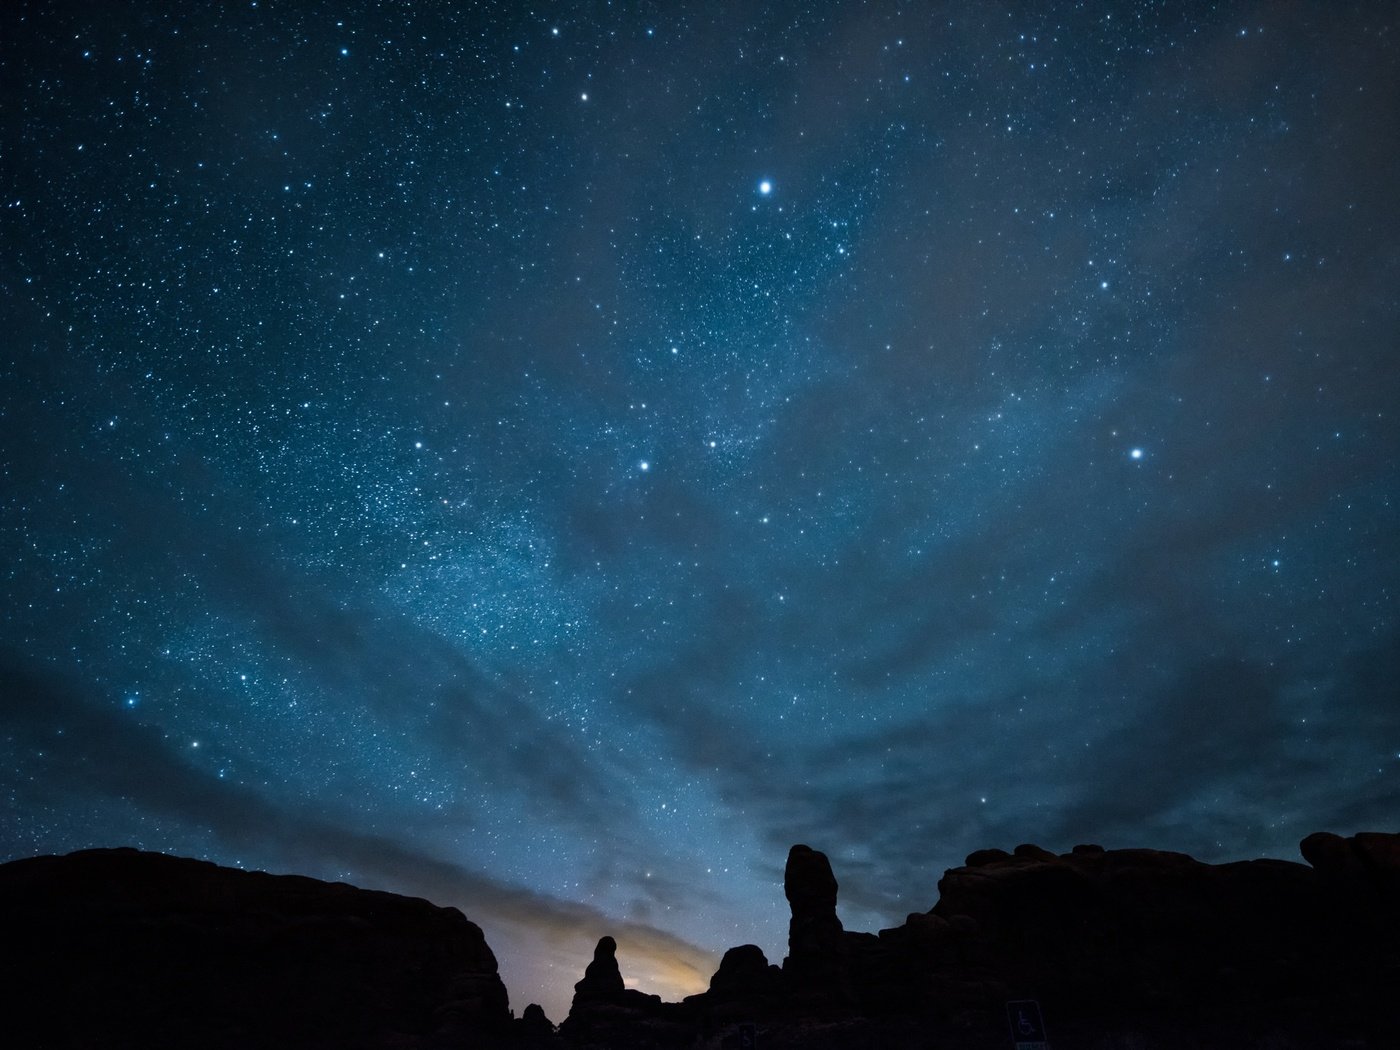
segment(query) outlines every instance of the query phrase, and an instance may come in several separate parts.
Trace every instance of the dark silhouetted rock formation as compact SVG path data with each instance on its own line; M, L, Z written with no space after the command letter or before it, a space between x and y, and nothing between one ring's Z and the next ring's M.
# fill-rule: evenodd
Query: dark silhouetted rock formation
M616 958L617 942L610 936L603 936L595 947L593 960L589 963L582 979L575 984L574 1005L591 1001L608 1001L620 999L625 989L624 983Z
M724 955L719 968L710 980L709 995L718 998L746 999L770 994L782 988L782 973L779 967L770 965L761 948L755 945L749 944L729 949Z
M970 867L978 867L1004 860L1010 859L1011 855L1004 850L995 848L977 850L968 855L965 860L965 866Z
M889 1048L1006 1049L1006 1001L1025 998L1041 1002L1053 1046L1146 1050L1223 1046L1277 1050L1393 1048L1400 1025L1393 1003L1400 984L1400 834L1316 834L1300 845L1307 864L1262 859L1211 866L1179 853L1082 845L1060 855L1032 844L974 853L940 879L938 903L877 934L845 931L836 913L838 885L826 856L803 845L790 851L784 888L792 910L788 956L778 968L753 944L728 950L705 992L674 1004L626 987L614 939L601 938L558 1033L536 1005L512 1023L494 958L479 929L457 911L420 900L293 876L271 876L131 850L98 850L0 865L0 1028L6 1045L57 1048L306 1048L310 1050L542 1050L562 1044L610 1050L731 1050L755 1036L763 1050Z
M1325 832L1317 832L1304 839L1300 847L1303 856L1336 891L1352 895L1376 907L1388 907L1393 911L1400 902L1400 835L1361 833L1348 838Z
M3 1041L14 1047L80 1048L370 1048L462 1048L495 1046L508 1031L511 1015L494 956L479 929L454 908L439 908L426 901L299 877L240 871L192 860L120 848L22 860L0 866L0 983L4 990Z
M768 1017L793 1008L781 968L771 964L758 946L750 944L729 949L725 954L705 993L687 998L685 1004L690 1011L691 1025L702 1024L709 1031L761 1017Z
M792 912L788 956L780 970L753 944L727 951L708 991L677 1004L617 1004L606 1026L571 1028L574 1014L560 1031L584 1046L740 1046L741 1025L751 1025L765 1049L845 1047L1007 1047L1005 1003L1010 999L1033 998L1043 1005L1052 1045L1153 1050L1189 1046L1269 1047L1274 1050L1397 1046L1400 1019L1391 1006L1400 977L1400 835L1369 833L1346 838L1323 833L1305 839L1301 849L1310 866L1271 859L1211 865L1174 852L1081 845L1061 856L1033 844L977 851L940 880L938 904L877 935L845 931L836 913L837 883L826 856L803 845L792 847L784 884Z
M816 994L831 994L843 975L846 942L842 925L836 913L838 884L826 855L801 844L792 847L785 867L784 890L791 909L789 929L789 953L782 968L792 976L795 985L809 988Z
M521 1017L514 1023L514 1042L517 1047L529 1049L547 1047L556 1045L556 1029L539 1004L531 1003L525 1009Z
M625 987L616 956L617 944L611 936L604 936L599 941L583 978L577 982L569 1016L559 1027L560 1035L575 1044L600 1047L639 1047L682 1045L691 1038L690 1019L684 1005L663 1003L659 997Z

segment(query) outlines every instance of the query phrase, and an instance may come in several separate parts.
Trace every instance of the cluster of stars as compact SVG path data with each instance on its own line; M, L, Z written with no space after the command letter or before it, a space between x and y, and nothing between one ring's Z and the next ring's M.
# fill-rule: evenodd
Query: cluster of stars
M664 914L668 933L717 952L732 929L779 957L787 933L773 897L772 842L807 840L872 872L846 924L873 929L907 913L906 898L971 849L1061 834L1236 855L1276 852L1343 812L1370 820L1393 793L1396 716L1364 683L1394 679L1397 292L1383 281L1400 166L1384 128L1395 63L1364 11L1339 12L1334 33L1282 8L1255 27L1132 4L924 14L879 3L841 14L807 6L531 13L513 5L271 10L254 3L214 14L141 1L118 35L95 14L54 4L0 17L13 99L0 118L17 165L0 212L12 279L0 389L0 546L7 568L1 653L24 683L3 753L10 854L132 842L229 861L284 864L415 892L414 876L354 850L358 834L556 904L639 925ZM499 954L514 998L562 1014L556 949L503 921ZM293 860L242 832L253 801L303 833ZM1210 799L1279 798L1268 820ZM131 785L130 767L187 778ZM1299 770L1288 800L1275 769ZM682 889L703 869L705 899Z

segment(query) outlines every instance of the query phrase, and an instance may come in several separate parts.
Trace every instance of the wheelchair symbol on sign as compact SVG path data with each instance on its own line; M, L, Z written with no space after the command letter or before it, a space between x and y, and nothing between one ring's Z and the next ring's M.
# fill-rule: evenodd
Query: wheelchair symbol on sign
M1044 1023L1038 1001L1033 1000L1018 1000L1007 1003L1007 1016L1013 1040L1018 1050L1048 1050L1049 1044L1046 1038Z
M1030 1017L1025 1009L1022 1008L1017 1010L1017 1024L1018 1034L1029 1036L1033 1036L1038 1034L1038 1027Z

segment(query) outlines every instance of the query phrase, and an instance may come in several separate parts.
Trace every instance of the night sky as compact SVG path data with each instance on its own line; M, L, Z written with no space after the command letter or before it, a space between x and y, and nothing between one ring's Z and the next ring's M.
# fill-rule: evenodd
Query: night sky
M1296 855L1309 831L1398 830L1400 768L1400 17L1394 3L724 4L160 3L7 2L0 21L0 859L121 844L396 890L459 906L487 931L517 1011L538 1000L557 1022L599 934L614 933L628 981L671 998L702 989L723 948L752 940L781 961L788 915L780 880L788 846L805 841L833 857L847 927L874 930L932 906L940 873L983 846L1156 845L1213 860Z

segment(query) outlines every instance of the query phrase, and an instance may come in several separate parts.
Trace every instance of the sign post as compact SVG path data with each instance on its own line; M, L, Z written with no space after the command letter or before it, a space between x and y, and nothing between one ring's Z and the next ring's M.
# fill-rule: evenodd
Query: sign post
M1008 1020L1016 1050L1050 1050L1043 1020L1038 1002L1034 1000L1018 1000L1007 1003Z

